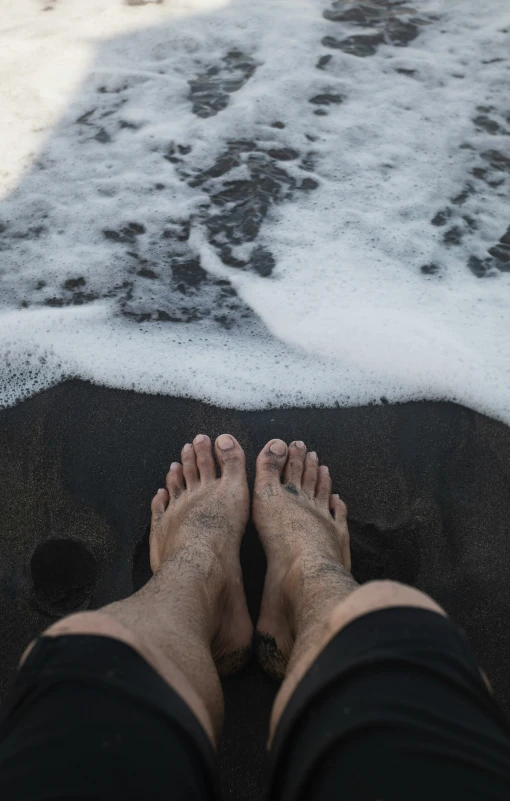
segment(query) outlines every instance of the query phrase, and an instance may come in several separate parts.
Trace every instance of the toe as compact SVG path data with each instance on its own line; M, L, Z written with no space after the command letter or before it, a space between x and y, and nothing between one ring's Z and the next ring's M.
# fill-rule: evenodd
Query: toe
M183 448L181 455L182 461L184 478L186 483L186 488L190 490L198 486L199 482L199 477L194 448L191 444L187 443Z
M211 440L207 435L199 434L194 438L193 445L196 456L196 461L200 477L201 484L208 484L217 479L216 468L212 452Z
M164 488L160 488L152 500L151 509L153 516L161 516L165 511L167 505L169 501L169 496L168 491Z
M246 475L245 464L245 457L244 452L238 441L231 434L222 434L216 439L215 446L216 455L219 463L222 475L229 478L239 478L244 480Z
M305 463L302 482L302 487L304 491L310 498L314 498L317 483L318 471L318 458L316 452L312 451L306 455Z
M323 505L328 509L329 507L329 499L331 492L332 484L329 470L326 466L322 465L319 468L316 488L315 493L316 504Z
M332 513L335 520L340 521L345 520L347 515L347 509L346 505L340 498L338 494L330 495L329 503L329 507Z
M300 489L302 480L306 453L306 447L303 441L296 441L291 443L288 450L288 459L285 466L284 477L285 483L294 485L298 489Z
M281 481L281 476L287 460L287 456L288 452L286 443L279 439L275 439L268 442L259 455L257 459L256 468L256 485L279 485Z
M170 498L176 499L181 494L185 487L183 473L183 468L181 464L177 462L173 462L170 467L169 471L166 478L166 485Z

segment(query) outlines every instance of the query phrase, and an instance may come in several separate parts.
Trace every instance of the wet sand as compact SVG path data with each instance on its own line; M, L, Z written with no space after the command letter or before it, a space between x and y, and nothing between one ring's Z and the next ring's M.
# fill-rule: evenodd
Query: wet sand
M348 504L353 553L353 572L358 581L387 577L410 583L431 593L466 631L500 701L510 712L510 639L506 630L510 611L510 428L476 413L450 403L413 403L346 409L292 409L245 412L215 408L196 401L107 389L72 380L0 413L0 535L1 539L0 590L1 663L0 688L3 697L14 675L16 663L28 641L64 612L87 606L94 608L128 595L149 578L148 529L150 500L184 443L203 430L213 437L230 430L246 448L251 484L256 455L268 438L303 439L331 469L335 488ZM221 774L226 798L255 800L263 787L264 739L270 708L277 686L254 665L225 682L226 722L221 755ZM266 559L251 526L243 543L242 557L249 610L255 618L262 590ZM44 542L65 538L74 541L66 546L50 544L34 553Z

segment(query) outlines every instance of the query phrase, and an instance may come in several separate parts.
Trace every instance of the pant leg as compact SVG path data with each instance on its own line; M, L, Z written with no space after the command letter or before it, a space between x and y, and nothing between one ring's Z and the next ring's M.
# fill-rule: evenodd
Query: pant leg
M401 607L372 612L348 624L326 647L296 689L280 721L271 752L271 774L269 794L271 801L405 801L481 801L510 799L510 729L504 715L486 688L465 636L449 619L429 610Z
M5 801L40 801L50 799L86 799L90 800L137 799L188 801L213 801L217 798L213 749L201 725L184 702L136 651L115 639L98 636L67 635L59 637L39 639L19 673L11 697L7 700L0 722L0 800Z

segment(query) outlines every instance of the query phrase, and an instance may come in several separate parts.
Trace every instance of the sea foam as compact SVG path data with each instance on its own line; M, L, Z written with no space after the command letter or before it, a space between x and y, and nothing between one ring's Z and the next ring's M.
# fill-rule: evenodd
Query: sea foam
M8 43L0 58L0 78L6 90L1 132L3 197L0 203L0 404L9 406L70 376L143 392L187 396L226 406L250 409L278 405L348 405L415 399L451 399L510 423L510 11L506 0L418 0L409 7L400 2L328 3L323 0L241 0L134 6L106 1L56 0L37 6L26 1L1 11L0 30Z

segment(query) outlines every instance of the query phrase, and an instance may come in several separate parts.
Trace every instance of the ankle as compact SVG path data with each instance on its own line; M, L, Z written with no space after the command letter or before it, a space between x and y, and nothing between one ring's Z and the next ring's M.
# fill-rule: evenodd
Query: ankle
M153 580L158 585L158 592L168 595L168 604L179 611L190 623L194 623L211 642L221 622L222 612L228 596L228 578L227 573L219 557L211 550L206 552L191 545L178 550L160 566L154 575Z
M226 572L219 557L213 549L205 548L192 544L186 544L173 552L160 566L154 573L154 577L170 591L174 591L179 586L179 593L189 594L194 585L205 588L207 598L214 598L221 593L227 583ZM203 593L199 593L202 598Z
M318 557L316 553L312 557L300 556L289 569L282 584L282 589L287 617L294 635L297 639L309 628L325 625L334 609L359 586L349 571L341 564L326 557Z

